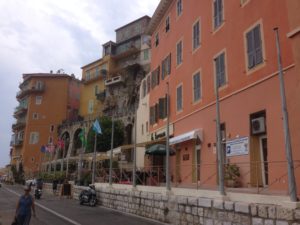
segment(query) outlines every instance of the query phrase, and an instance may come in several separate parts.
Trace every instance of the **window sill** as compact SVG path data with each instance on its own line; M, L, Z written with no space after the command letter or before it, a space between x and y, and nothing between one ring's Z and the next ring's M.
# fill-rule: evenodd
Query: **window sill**
M199 104L202 103L202 98L198 99L200 100L193 101L192 105L194 106Z
M222 24L216 28L212 28L215 30L212 31L212 35L214 35L220 30L224 27L225 23L225 20L223 20Z
M193 48L192 55L193 55L198 52L199 48L200 49L202 45L201 42L198 47L194 49Z
M181 63L176 65L176 70L180 68L182 66L183 62L183 60Z
M250 69L247 67L246 70L246 74L247 76L252 74L256 72L264 67L265 67L266 63L266 60L263 61L263 62Z

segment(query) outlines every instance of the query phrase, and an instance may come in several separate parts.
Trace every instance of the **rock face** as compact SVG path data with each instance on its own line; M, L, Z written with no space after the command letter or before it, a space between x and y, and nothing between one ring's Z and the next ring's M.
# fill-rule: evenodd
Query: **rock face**
M145 191L125 190L121 190L105 187L97 188L97 192L100 204L105 207L115 209L127 213L134 214L163 222L178 225L214 225L218 224L223 225L300 225L299 213L299 209L294 210L285 208L276 205L248 203L242 202L223 201L218 199L190 197L184 196L179 196L163 193L162 194ZM81 188L74 186L74 199L80 194Z

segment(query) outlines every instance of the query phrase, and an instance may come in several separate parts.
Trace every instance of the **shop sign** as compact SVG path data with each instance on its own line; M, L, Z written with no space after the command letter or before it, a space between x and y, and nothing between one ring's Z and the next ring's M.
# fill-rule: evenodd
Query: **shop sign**
M232 140L226 142L226 156L230 157L231 156L248 155L249 153L249 138L247 137L241 137L243 138L239 138Z

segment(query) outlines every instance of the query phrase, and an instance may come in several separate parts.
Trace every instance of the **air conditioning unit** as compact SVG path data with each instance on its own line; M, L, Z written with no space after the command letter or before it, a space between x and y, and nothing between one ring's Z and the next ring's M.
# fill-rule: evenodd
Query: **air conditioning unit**
M255 135L262 134L266 132L265 119L265 117L261 117L253 119L251 121L251 130L253 135Z

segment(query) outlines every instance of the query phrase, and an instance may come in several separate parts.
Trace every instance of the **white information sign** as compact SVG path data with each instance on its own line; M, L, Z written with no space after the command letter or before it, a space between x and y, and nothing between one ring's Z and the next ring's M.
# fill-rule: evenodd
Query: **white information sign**
M229 156L247 155L249 154L249 138L247 137L241 137L243 138L239 138L231 140L226 142L226 156L231 157Z

